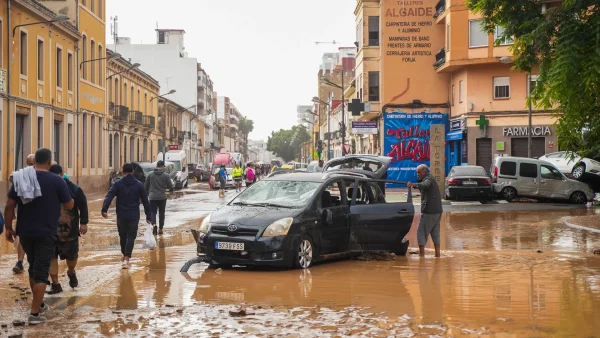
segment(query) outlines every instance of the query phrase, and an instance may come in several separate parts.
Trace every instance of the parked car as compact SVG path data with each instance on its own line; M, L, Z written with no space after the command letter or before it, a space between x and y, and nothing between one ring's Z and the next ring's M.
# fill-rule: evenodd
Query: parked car
M195 175L195 176L199 182L204 181L208 181L210 178L210 172L209 168L208 168L202 164L198 164L193 171Z
M414 216L414 207L410 190L406 202L388 203L378 185L366 176L355 172L331 172L327 173L288 173L261 180L245 190L225 206L204 219L194 237L198 243L198 254L205 257L213 265L264 265L286 267L310 268L315 262L367 252L393 252L399 255L406 255L409 243L405 237L411 227Z
M177 171L175 175L171 177L174 181L175 189L181 189L188 186L189 180L187 169L187 156L185 151L174 150L172 151L167 151L163 156L163 153L159 153L157 156L157 161L165 159L165 165L167 161L173 163Z
M332 159L328 161L324 164L323 172L336 171L353 171L361 173L373 179L383 180L387 180L387 172L391 162L392 158L383 156L362 154L364 155L348 155ZM386 187L384 182L380 180L379 185L384 195Z
M482 201L487 201L491 200L493 194L492 187L492 182L486 170L480 166L453 166L445 180L445 199L447 200L475 198L474 199Z
M582 180L589 174L600 176L600 162L589 158L581 158L575 153L564 151L544 155L539 158L540 159L551 163L562 172L566 174L570 174L575 180Z
M542 160L516 157L497 157L494 164L494 180L493 189L495 193L501 195L506 201L511 201L520 196L537 199L565 200L575 204L583 204L594 199L594 194L591 188L585 183L566 178L563 173L550 163Z
M133 174L136 179L144 184L146 176L144 168L140 165L144 165L148 163L137 163L133 162L130 164L132 164L134 168L134 172ZM111 181L111 185L113 184L124 176L121 170L115 175L113 176Z

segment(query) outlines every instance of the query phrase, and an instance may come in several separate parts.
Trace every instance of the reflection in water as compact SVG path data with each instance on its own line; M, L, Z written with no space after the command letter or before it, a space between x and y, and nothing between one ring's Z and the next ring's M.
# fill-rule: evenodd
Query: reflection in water
M123 270L120 276L120 280L117 292L118 296L117 295L116 309L138 309L138 296L134 286L133 280L131 275L128 270Z
M145 276L145 280L152 283L152 288L155 290L153 299L157 307L164 305L165 298L169 292L171 285L171 281L166 279L167 273L167 264L164 239L162 236L158 238L157 244L157 248L149 253L150 257L150 264Z
M429 260L421 259L419 264L418 277L422 304L422 308L424 320L425 323L438 323L442 322L443 306L443 302L440 277L444 268L438 258L433 261L433 267L431 264L427 264L427 261L432 262Z

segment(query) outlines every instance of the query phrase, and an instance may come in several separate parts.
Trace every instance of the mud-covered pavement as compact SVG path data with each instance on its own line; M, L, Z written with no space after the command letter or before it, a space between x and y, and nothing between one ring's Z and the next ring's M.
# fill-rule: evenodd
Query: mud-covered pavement
M27 287L25 275L13 275L11 270L16 258L13 247L2 238L0 242L0 325L0 337L22 332L25 336L93 336L97 335L136 336L287 336L291 337L340 336L408 337L413 336L557 336L600 337L600 256L591 254L592 250L600 248L600 233L568 225L571 217L593 214L593 209L557 210L550 205L544 211L509 211L505 210L478 212L476 208L445 213L442 227L442 259L436 259L431 255L423 259L410 255L390 261L367 261L347 260L320 264L306 271L294 270L283 271L246 269L213 270L202 264L195 264L186 275L179 272L184 262L195 256L195 245L188 230L199 224L198 220L221 204L216 192L191 189L175 194L168 204L166 233L157 240L159 247L155 251L142 250L139 236L130 270L120 270L118 239L113 209L108 220L100 219L100 200L90 202L91 220L88 234L82 238L78 275L80 287L74 290L69 289L65 265L61 263L61 279L65 292L45 299L52 307L46 324L35 327L13 327L12 320L26 318L31 295L13 287ZM236 317L232 315L242 303L247 304L246 316ZM418 215L408 237L415 246Z

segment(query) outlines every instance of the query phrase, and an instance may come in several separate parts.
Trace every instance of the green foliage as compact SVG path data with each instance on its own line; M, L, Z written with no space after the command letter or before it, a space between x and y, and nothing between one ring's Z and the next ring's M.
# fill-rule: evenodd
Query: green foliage
M271 136L268 139L267 146L267 150L272 152L287 162L300 156L301 143L302 144L312 139L305 126L298 125L287 130L281 129L276 132L272 132Z
M541 13L541 5L539 0L468 0L467 5L471 10L482 15L485 28L492 33L496 24L505 28L504 37L515 37L516 41L511 50L514 56L515 69L526 72L530 72L534 65L539 64L538 83L532 93L532 102L538 109L554 109L557 119L557 130L560 148L577 151L583 156L592 156L600 151L600 96L598 92L600 86L600 2L596 0L565 0L556 7L549 7L545 13Z
M240 121L239 126L240 132L243 136L245 141L244 152L245 157L248 158L248 136L253 130L254 129L253 120L249 119L246 118L248 117L243 117Z

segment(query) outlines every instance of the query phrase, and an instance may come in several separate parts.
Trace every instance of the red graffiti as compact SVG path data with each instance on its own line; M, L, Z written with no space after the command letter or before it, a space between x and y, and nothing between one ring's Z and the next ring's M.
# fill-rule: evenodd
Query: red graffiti
M397 129L387 129L387 136L395 135L398 140L402 139L415 138L424 138L430 136L430 130L421 130L419 125L415 126L411 126L407 129L403 128Z
M391 150L387 155L388 157L392 157L394 162L407 159L410 159L414 162L422 162L430 160L430 147L429 140L425 139L426 140L411 139L413 140L404 140L394 145L392 145Z

